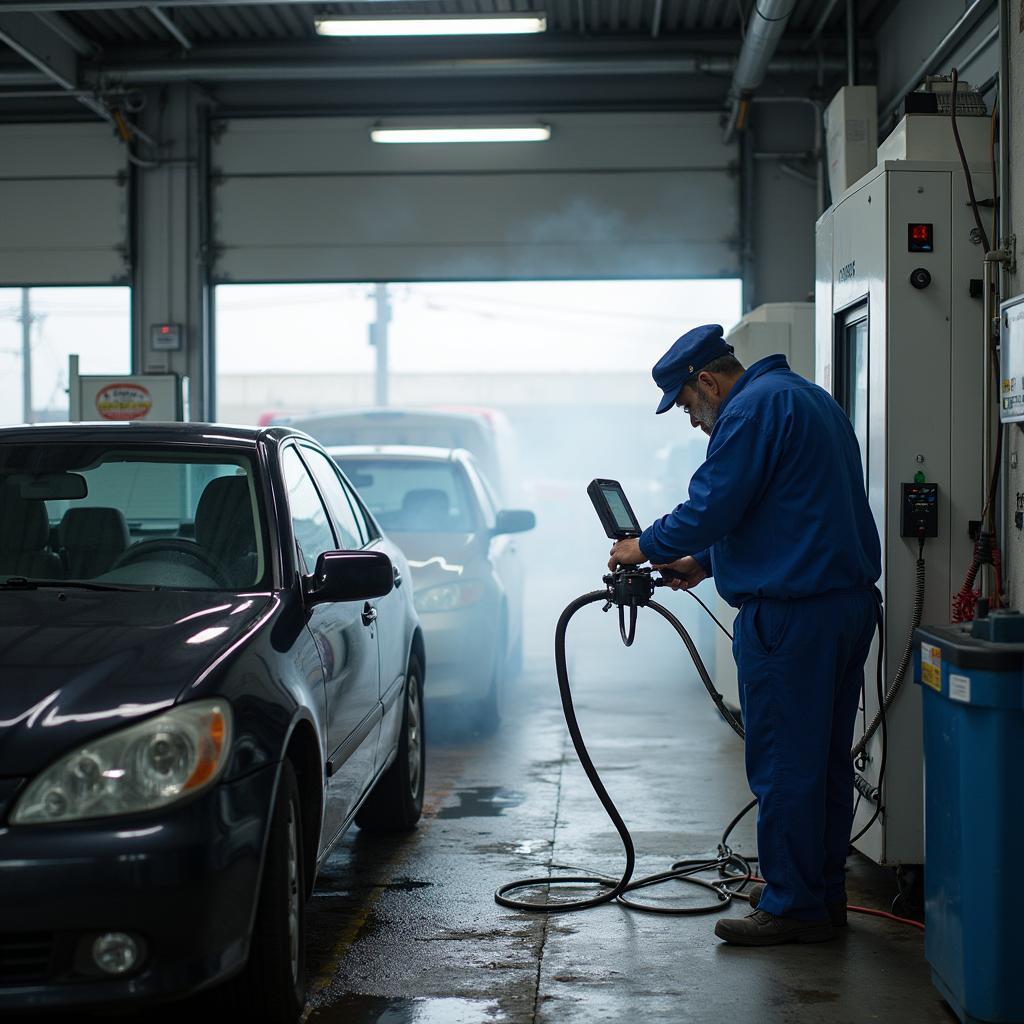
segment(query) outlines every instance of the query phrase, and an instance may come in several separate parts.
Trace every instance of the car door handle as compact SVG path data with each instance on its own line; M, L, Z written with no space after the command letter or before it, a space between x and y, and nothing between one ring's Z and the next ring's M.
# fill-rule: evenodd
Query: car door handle
M367 602L364 606L361 616L362 623L366 626L370 626L376 621L378 614L377 608Z
M397 567L393 567L394 585L396 589L402 586L403 579L402 575Z

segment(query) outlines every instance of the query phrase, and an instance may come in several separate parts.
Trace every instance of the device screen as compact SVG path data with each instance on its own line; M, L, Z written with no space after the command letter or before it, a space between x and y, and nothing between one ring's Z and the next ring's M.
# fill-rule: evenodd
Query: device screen
M622 530L636 530L638 525L623 501L622 493L616 489L608 488L602 488L602 492L613 516L616 527Z

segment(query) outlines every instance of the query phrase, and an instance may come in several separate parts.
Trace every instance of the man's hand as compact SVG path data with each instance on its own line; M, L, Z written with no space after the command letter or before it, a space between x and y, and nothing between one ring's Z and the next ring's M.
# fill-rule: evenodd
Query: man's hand
M647 561L647 557L640 548L639 541L634 538L628 538L616 542L611 549L611 556L608 563L608 568L613 571L619 566L637 565Z
M680 574L684 579L674 579L667 583L673 590L690 589L707 578L707 574L694 557L687 556L670 563L653 565L652 567L657 570L670 570Z

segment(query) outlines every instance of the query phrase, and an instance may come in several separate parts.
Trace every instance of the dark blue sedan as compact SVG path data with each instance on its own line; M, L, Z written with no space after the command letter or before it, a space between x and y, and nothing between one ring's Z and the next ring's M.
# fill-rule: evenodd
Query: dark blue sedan
M84 425L0 429L0 1016L18 1009L125 1004L179 997L219 985L239 1020L297 1020L304 999L304 907L319 866L350 823L385 832L412 829L421 814L424 777L422 710L424 651L405 560L316 441L290 428L246 429L204 425Z

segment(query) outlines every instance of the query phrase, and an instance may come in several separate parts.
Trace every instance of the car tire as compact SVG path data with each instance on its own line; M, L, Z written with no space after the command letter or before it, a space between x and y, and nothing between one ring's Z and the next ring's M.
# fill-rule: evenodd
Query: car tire
M506 676L507 681L512 682L518 679L522 673L524 662L523 644L524 645L523 633L521 629L519 635L509 651L507 663Z
M282 764L268 839L257 911L250 942L248 961L243 971L216 994L217 1009L227 1011L229 1018L267 1024L292 1024L299 1019L305 1002L305 919L306 885L301 804L295 772L287 758Z
M403 709L397 756L392 764L378 781L355 817L356 824L365 831L383 833L397 833L409 831L415 827L422 814L425 773L425 744L422 669L416 660L409 663L403 697Z
M491 681L487 694L477 705L475 717L476 731L485 736L494 736L500 728L503 717L507 680L503 655L504 643L496 654L496 663L493 669Z

